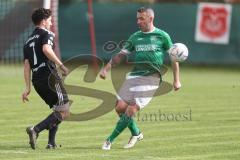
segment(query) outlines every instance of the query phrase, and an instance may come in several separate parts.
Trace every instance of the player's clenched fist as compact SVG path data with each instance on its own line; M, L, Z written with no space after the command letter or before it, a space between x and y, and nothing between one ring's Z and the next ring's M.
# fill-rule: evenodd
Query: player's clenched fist
M99 78L105 79L106 78L107 72L105 68L101 70L99 76L101 77Z

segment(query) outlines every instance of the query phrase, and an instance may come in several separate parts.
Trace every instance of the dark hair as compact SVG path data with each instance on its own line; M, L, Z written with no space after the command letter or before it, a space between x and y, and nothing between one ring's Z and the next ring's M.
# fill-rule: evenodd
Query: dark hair
M52 11L50 9L40 8L38 9L37 9L33 12L32 17L32 21L35 25L39 25L42 20L47 19L52 15Z

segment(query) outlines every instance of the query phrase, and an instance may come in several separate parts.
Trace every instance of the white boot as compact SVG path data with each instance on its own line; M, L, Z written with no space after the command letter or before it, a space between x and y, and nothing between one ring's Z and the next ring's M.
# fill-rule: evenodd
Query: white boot
M110 150L111 148L111 142L107 141L105 141L102 147L102 150Z
M127 149L134 147L134 145L135 145L137 141L139 141L143 139L143 134L141 133L137 136L131 136L130 140L129 140L128 144L125 145L124 148Z

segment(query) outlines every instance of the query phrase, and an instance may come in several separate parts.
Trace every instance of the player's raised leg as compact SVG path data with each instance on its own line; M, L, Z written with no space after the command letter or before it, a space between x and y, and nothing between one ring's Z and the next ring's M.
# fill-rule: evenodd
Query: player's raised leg
M106 140L106 141L102 147L103 150L110 150L111 146L111 145L114 140L128 125L130 123L133 121L133 115L138 111L138 107L135 105L128 105L126 112L122 114L118 122L117 123L115 128L112 133Z
M125 101L121 100L119 100L118 99L117 104L115 109L120 118L122 117L120 116L124 115L122 114L126 112L128 105ZM131 133L131 138L137 136L141 135L140 134L140 130L137 125L135 120L133 118L133 120L129 122L128 127ZM143 138L140 138L140 140L141 139ZM142 137L144 136L140 136ZM139 139L139 137L137 138Z

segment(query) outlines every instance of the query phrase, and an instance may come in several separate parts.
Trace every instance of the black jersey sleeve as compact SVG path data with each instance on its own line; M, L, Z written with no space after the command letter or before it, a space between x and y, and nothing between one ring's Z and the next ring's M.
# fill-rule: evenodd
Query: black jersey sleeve
M45 33L44 35L43 33L42 41L42 45L47 44L51 45L54 49L54 35L51 33Z
M29 55L28 57L26 46L24 46L23 49L23 57L24 59L22 60L29 59Z

